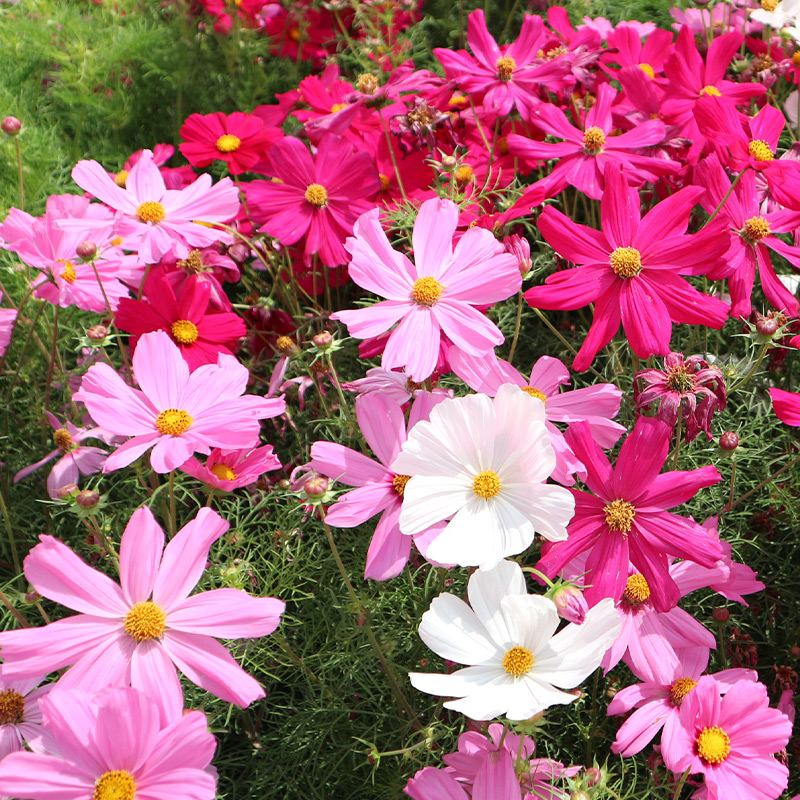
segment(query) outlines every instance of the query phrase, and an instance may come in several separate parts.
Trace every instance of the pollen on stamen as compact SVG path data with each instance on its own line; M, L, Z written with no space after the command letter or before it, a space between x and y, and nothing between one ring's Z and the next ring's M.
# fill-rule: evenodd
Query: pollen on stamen
M77 278L77 273L72 262L70 261L65 261L63 265L64 268L60 276L63 280L71 284L74 283Z
M667 375L666 381L667 387L671 390L682 394L693 393L696 387L696 381L693 375L687 369L685 365L679 364L670 371Z
M198 249L194 249L189 252L188 256L184 259L177 261L176 266L190 274L198 274L205 271L201 253Z
M171 333L173 338L178 344L185 345L190 345L197 341L199 334L197 326L189 320L180 319L172 323L171 328Z
M517 66L514 58L509 56L500 56L496 62L496 66L499 77L504 80L510 80Z
M749 244L755 244L767 236L771 233L771 228L768 220L761 216L757 216L747 220L741 235L744 240Z
M534 657L530 650L521 646L514 646L507 651L502 660L502 666L506 672L516 678L521 676L529 672L533 665Z
M162 221L166 218L166 211L164 207L160 202L154 201L146 201L138 206L136 213L137 218L142 222L149 222L155 224Z
M498 476L494 471L487 470L481 472L474 477L472 489L475 494L484 499L490 499L498 494L501 488L501 482Z
M606 140L606 136L602 129L596 126L590 126L584 133L584 153L598 155L602 150Z
M223 464L216 464L210 468L210 472L221 480L233 480L237 478L236 473L229 467Z
M361 94L373 95L377 89L379 84L376 75L369 73L363 73L357 77L356 88Z
M455 171L454 175L458 183L467 183L473 180L475 176L472 166L468 164L463 164Z
M124 623L124 630L134 639L138 642L158 638L165 632L167 615L161 607L152 601L145 601L134 604L126 615Z
M774 161L775 153L766 141L757 139L750 142L748 146L748 152L757 162L765 162Z
M634 277L640 273L642 268L641 255L638 249L631 247L618 247L609 255L609 264L616 275L623 278L627 278Z
M623 599L632 605L637 606L641 605L647 601L651 595L651 591L645 578L640 574L635 574L628 577L623 595Z
M328 194L326 188L317 183L312 183L307 188L305 192L305 199L312 205L319 208L325 205L328 200Z
M392 479L392 488L398 496L403 497L404 495L405 487L411 477L411 476L400 474L395 474Z
M426 276L417 279L412 286L411 295L416 304L430 306L434 305L441 295L445 287L437 280L431 276Z
M390 179L387 175L383 173L379 173L379 177L381 184L381 191L385 192L389 189L391 184Z
M706 765L714 765L719 764L726 760L730 753L730 738L726 732L721 728L717 726L711 727L704 727L696 739L695 747L696 753Z
M684 677L676 680L670 687L670 698L673 705L678 707L689 693L697 686L697 682L689 677Z
M710 96L714 96L718 97L721 96L721 92L713 85L705 85L701 90L700 95L705 94Z
M155 422L156 427L161 434L174 436L181 435L189 429L193 422L192 416L186 411L182 409L171 408L160 412Z
M22 722L25 708L25 700L22 694L10 688L0 691L0 725L15 725Z
M621 532L628 533L632 530L632 525L635 515L635 511L634 506L630 503L621 499L617 499L603 507L606 522L611 532Z
M637 66L652 80L655 76L655 72L653 68L650 64L646 63L641 63Z
M520 387L522 391L529 395L542 401L542 403L546 403L547 397L545 393L538 389L530 386L526 386L524 387Z
M348 104L346 103L336 103L331 107L330 111L331 113L335 113L344 109L347 108Z
M777 7L779 3L779 0L761 0L760 4L763 9L768 12L774 12Z
M65 452L69 452L75 449L77 446L69 432L66 428L61 428L54 431L53 436L53 440L58 448Z
M121 188L126 188L126 185L129 174L128 170L122 169L116 175L114 179L115 184Z
M229 134L224 134L217 139L216 144L217 150L222 153L229 153L238 150L241 145L241 139L235 135Z
M130 773L125 770L115 770L106 772L97 779L92 796L92 800L134 800L136 793L136 783Z

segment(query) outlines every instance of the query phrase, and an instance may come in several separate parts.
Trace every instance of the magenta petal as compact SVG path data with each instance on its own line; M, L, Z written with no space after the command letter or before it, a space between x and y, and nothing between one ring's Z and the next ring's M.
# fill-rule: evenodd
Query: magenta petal
M145 506L140 508L131 516L120 543L120 576L123 595L126 602L130 605L148 600L152 592L164 545L164 533L149 508Z
M669 447L670 429L665 423L656 419L639 416L636 421L633 431L627 436L621 448L615 468L614 481L615 496L626 500L636 506L647 496L647 490L658 475L666 460Z
M709 466L689 471L672 471L655 477L646 490L645 495L639 498L638 505L643 509L656 511L667 510L688 502L700 489L714 485L721 480L721 476L715 467Z

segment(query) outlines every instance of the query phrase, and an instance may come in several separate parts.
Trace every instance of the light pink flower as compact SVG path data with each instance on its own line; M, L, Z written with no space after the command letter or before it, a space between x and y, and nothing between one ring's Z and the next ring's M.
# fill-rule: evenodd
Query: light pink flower
M6 679L0 667L0 762L11 753L23 750L26 744L35 749L41 749L44 732L42 726L42 714L38 702L52 690L52 685L38 686L43 680L42 676L16 680Z
M101 200L120 214L119 233L129 238L128 243L136 246L140 260L146 264L154 263L167 254L186 259L192 248L211 246L217 240L230 241L230 237L209 223L225 223L235 216L239 208L238 190L230 178L224 178L212 187L211 175L203 174L183 190L170 190L166 188L163 177L154 163L152 151L145 150L128 175L125 189L120 188L97 161L80 161L72 171L72 177L79 186ZM74 222L64 220L60 226L74 228Z
M206 507L164 547L164 534L150 510L143 506L132 515L120 542L120 585L87 564L62 542L45 534L24 561L25 576L38 593L79 613L41 627L0 633L5 676L10 679L31 677L71 667L59 680L59 688L92 691L108 686L133 685L157 701L165 719L182 707L182 695L176 667L190 680L226 701L245 706L265 695L261 686L238 665L231 655L216 639L265 637L276 629L285 604L278 599L254 597L237 589L222 588L188 596L204 573L210 546L226 532L230 524Z
M434 198L423 203L415 221L412 237L415 263L392 247L381 226L378 208L366 213L356 222L354 237L348 239L345 246L352 256L350 274L356 284L388 299L368 307L337 312L331 316L345 323L351 336L364 339L380 335L399 323L389 336L382 359L384 369L404 368L415 382L425 381L435 369L443 333L462 350L473 356L483 356L505 340L500 330L475 307L505 300L519 290L522 279L514 256L505 252L502 244L488 231L477 228L467 230L453 250L453 238L458 222L459 208L450 200Z
M121 800L125 799L150 800L179 796L184 800L214 800L217 783L209 766L216 747L216 740L208 730L206 716L198 711L191 711L165 724L159 722L158 708L144 693L131 689L116 689L93 695L83 692L54 691L42 701L48 732L54 739L59 756L31 753L13 753L0 763L0 793L33 800Z
M394 400L400 405L404 404L425 391L404 372L375 367L367 370L365 377L343 384L343 388L352 392L357 392L359 396L370 394L380 394ZM432 394L444 397L453 397L453 390L437 387L432 390Z
M12 337L18 312L14 309L10 309L0 308L0 359L5 354ZM2 302L3 295L0 291L0 302Z
M204 482L212 488L227 492L255 483L264 472L281 468L281 464L274 452L272 445L265 445L260 448L225 451L215 447L203 465L194 456L179 467L184 472Z
M229 450L251 448L257 444L261 419L280 415L285 409L284 399L243 396L249 376L249 371L232 356L220 353L217 364L203 365L190 374L188 365L166 332L158 331L142 335L133 356L133 372L141 390L130 388L112 367L102 362L89 368L74 399L85 403L92 417L109 433L133 437L110 455L104 467L104 473L129 465L153 446L150 461L155 472L168 472L182 465L196 452L208 454L213 446Z

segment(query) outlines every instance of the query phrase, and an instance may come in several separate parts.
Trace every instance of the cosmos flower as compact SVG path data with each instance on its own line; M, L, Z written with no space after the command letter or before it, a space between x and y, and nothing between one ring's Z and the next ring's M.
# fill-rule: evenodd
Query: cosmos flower
M179 467L182 471L203 482L214 489L227 492L255 483L264 472L279 469L281 465L271 445L266 445L253 449L246 448L241 450L225 451L215 447L202 465L194 456Z

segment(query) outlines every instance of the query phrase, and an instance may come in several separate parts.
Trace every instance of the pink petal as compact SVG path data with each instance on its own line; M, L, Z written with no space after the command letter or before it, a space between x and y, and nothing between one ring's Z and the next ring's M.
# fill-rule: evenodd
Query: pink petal
M396 503L386 509L379 520L370 543L366 559L364 578L382 581L395 577L400 573L407 562L410 553L411 537L400 534L399 521L401 503Z
M165 331L155 331L142 335L138 342L133 357L133 369L139 386L158 411L170 408L181 408L182 392L189 379L189 369L178 348Z
M254 597L241 590L226 588L221 588L197 594L173 606L168 617L169 629L226 639L256 638L268 635L277 628L286 605L283 601L269 597Z
M436 197L426 201L421 206L414 224L412 238L417 276L439 278L453 257L452 241L458 222L458 207L450 200Z
M151 510L144 506L135 511L130 519L120 542L120 580L125 602L130 605L148 600L152 592L164 545L164 532L158 524Z
M405 419L402 409L392 400L378 394L369 394L356 398L356 413L359 426L367 442L382 465L390 465L394 460L406 438Z
M27 753L12 753L0 762L0 791L3 795L40 800L85 800L91 796L95 780L56 756Z
M384 483L387 475L387 469L360 453L337 443L319 441L312 444L311 453L311 465L314 470L328 477L342 482L352 486L363 486L368 483Z
M131 684L134 688L139 689L152 699L158 709L161 727L181 718L183 711L183 694L178 676L174 665L159 641L154 640L140 642L134 649L131 661ZM151 766L148 760L148 769Z

